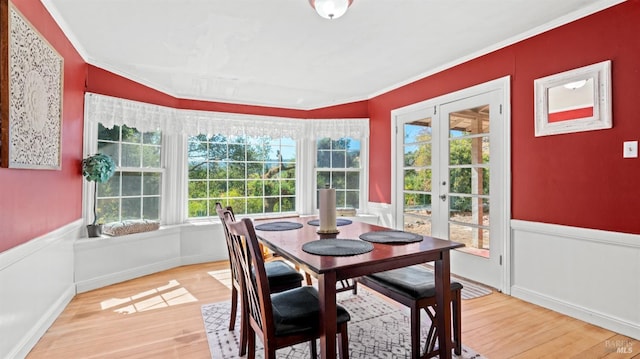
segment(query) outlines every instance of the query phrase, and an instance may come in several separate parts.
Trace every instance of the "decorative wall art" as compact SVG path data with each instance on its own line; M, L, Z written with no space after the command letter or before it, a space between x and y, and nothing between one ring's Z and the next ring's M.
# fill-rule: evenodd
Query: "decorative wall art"
M2 40L9 46L2 46L2 70L1 83L2 87L1 106L1 167L39 169L61 169L62 108L63 80L63 59L47 41L22 15L8 0L1 0L2 4Z
M611 101L611 60L602 62L557 74L534 80L535 94L535 137L542 136L584 131L612 128Z

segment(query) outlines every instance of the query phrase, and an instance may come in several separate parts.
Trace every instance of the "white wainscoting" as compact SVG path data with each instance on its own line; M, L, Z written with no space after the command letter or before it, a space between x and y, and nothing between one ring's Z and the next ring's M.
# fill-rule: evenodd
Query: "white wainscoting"
M511 294L524 300L640 340L640 235L635 235L540 223L512 220L512 259Z
M390 228L393 228L394 222L392 208L391 204L372 202L368 202L367 207L368 205L368 213L372 214L378 218L378 225Z
M0 358L24 358L75 295L73 243L85 229L82 220L77 220L52 232L0 253Z
M224 260L228 260L228 253L222 225L223 224L219 223L193 224L186 224L181 226L181 265L185 265Z
M208 262L227 259L226 243L220 223L187 224L162 228L156 231L117 237L85 238L86 230L81 219L45 235L0 253L0 358L24 358L76 294L182 265Z
M223 260L228 258L224 234L220 223L209 222L201 224L188 224L163 227L159 230L118 237L88 238L79 239L75 244L75 281L78 294L83 292L184 265Z

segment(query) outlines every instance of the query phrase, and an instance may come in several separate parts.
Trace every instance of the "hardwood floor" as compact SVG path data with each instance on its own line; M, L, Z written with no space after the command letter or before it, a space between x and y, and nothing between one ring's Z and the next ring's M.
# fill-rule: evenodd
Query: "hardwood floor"
M26 358L211 358L200 312L201 305L230 299L230 291L219 274L227 273L228 265L225 261L181 267L77 295ZM494 293L484 297L463 301L463 343L489 358L640 358L640 342L499 293ZM619 348L629 353L615 353ZM209 272L217 273L216 280Z

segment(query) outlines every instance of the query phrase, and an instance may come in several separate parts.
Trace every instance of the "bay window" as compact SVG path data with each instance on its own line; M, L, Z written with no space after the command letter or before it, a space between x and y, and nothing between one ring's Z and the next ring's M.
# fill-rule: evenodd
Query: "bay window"
M85 97L84 157L100 152L111 156L117 164L116 175L108 182L97 187L98 221L107 222L129 219L159 219L163 225L216 219L215 202L231 206L237 214L252 216L270 216L284 214L314 214L317 208L317 189L327 184L336 189L338 206L362 210L366 204L367 182L367 151L368 119L335 119L309 120L177 109L89 93ZM83 218L92 218L93 200L93 186L84 180Z

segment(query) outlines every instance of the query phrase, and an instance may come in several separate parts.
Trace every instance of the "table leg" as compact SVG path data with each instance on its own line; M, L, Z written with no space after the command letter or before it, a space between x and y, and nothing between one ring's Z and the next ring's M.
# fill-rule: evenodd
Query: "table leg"
M336 275L334 271L318 275L319 300L321 321L320 324L320 350L322 359L336 359L336 343L337 321L336 292Z
M436 310L437 325L439 352L439 358L444 359L451 358L452 345L451 340L452 327L451 318L451 300L450 277L450 254L448 250L442 252L442 259L435 261L435 277L436 299L437 303Z

